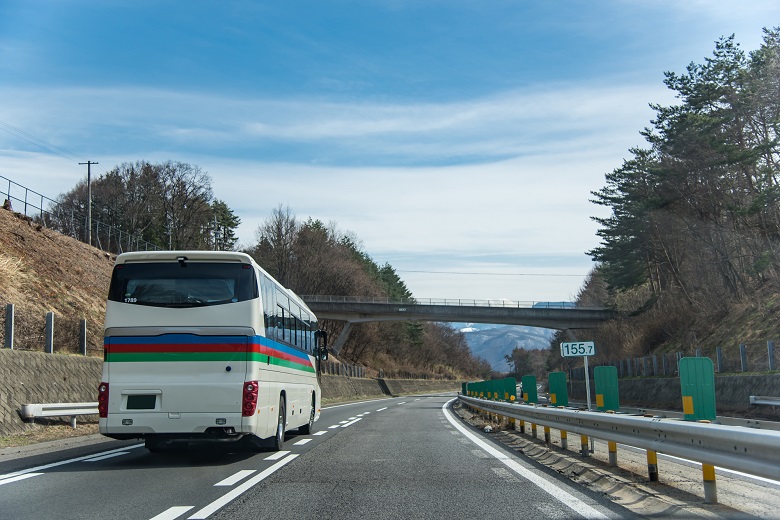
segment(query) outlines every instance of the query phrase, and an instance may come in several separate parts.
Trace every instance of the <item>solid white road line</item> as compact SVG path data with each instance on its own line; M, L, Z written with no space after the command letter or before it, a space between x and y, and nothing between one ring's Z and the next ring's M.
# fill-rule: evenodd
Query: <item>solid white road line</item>
M218 499L198 511L193 515L189 517L189 520L205 520L209 516L226 505L233 500L299 456L296 454L291 454L252 478L227 493Z
M95 462L118 456L125 455L129 453L125 451L119 451L121 452L117 452L101 456L88 459L85 460L85 462Z
M607 519L608 517L559 487L553 482L549 481L539 472L532 471L524 467L501 451L495 448L469 431L453 418L447 409L448 404L456 399L444 403L442 410L445 416L455 428L475 444L519 475L523 477L530 483L538 487L568 507L574 512L586 518L593 519Z
M2 485L22 480L32 477L38 476L44 473L28 473L0 480L0 485Z
M235 474L215 484L214 486L232 486L244 479L250 475L256 472L256 470L241 470Z
M290 451L281 450L265 458L265 460L278 460L287 455L291 453Z
M75 458L26 469L6 474L0 475L0 481L8 478L33 472L38 472L47 469L75 462L87 460L117 452L143 447L145 444L137 444L104 452Z
M150 519L151 520L174 520L182 515L194 507L195 506L176 506L170 508L162 513Z

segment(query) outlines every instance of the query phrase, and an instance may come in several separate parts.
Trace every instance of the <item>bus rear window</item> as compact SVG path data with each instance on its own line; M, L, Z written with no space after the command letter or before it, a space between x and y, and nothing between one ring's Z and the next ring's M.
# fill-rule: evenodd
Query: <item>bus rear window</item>
M132 263L116 265L114 269L109 290L109 300L124 303L161 307L191 307L232 303L254 299L259 296L254 270L247 264L211 262L161 262L159 263Z

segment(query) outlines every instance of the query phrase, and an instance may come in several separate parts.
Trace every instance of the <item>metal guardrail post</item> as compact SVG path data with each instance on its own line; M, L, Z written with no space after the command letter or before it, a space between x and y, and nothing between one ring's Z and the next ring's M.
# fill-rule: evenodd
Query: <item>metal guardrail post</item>
M588 436L586 435L581 435L581 454L582 458L588 458L589 454L589 449Z
M659 477L658 472L657 451L647 450L647 456L648 474L650 482L657 482Z
M46 312L45 338L44 353L53 353L54 349L53 337L54 333L54 312Z
M767 342L768 358L768 362L769 370L771 371L775 370L775 364L774 345L774 341L771 340Z
M717 492L715 470L714 465L702 464L703 483L704 487L705 502L710 503L717 503Z
M744 344L740 344L739 347L741 363L741 371L743 372L747 372L748 370L748 363L746 351L746 345Z
M608 441L608 445L609 463L610 466L617 466L617 443L612 441Z
M722 348L720 347L716 347L716 360L717 372L719 373L723 373L724 369L723 359Z
M79 341L80 351L82 355L87 356L87 324L86 319L82 319L79 323Z
M5 328L4 347L8 349L13 349L14 343L14 304L6 304Z

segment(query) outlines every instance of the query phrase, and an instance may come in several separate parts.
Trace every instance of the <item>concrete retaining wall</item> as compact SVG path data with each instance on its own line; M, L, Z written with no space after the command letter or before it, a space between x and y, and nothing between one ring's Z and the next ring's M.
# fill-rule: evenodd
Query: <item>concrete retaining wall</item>
M23 404L38 403L73 402L93 402L97 400L97 387L100 381L102 366L102 358L0 349L0 436L23 432L33 426L21 421L18 412Z
M22 422L18 412L25 403L92 402L97 401L97 387L100 381L103 359L94 357L0 349L0 435L10 435L19 433L36 426ZM321 382L323 402L328 403L394 395L403 395L459 389L461 384L454 382L423 380L384 380L328 375L321 375Z
M755 395L780 397L780 374L765 374L761 375L715 376L716 410L718 414L740 413L771 418L780 418L780 409L776 407L749 404L749 396ZM618 384L621 405L641 405L645 407L682 411L681 385L678 377L672 378L633 378L619 379ZM573 398L586 399L584 381L575 381L569 386ZM595 385L591 380L591 398L595 403Z

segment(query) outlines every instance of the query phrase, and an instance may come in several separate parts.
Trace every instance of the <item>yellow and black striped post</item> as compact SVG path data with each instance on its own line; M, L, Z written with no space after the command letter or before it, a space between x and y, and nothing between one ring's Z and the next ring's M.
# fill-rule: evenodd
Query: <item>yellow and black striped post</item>
M609 461L609 466L617 466L617 443L612 441L608 441Z
M581 435L581 454L583 458L587 458L589 455L588 436L584 435Z
M560 434L561 442L561 446L564 450L568 448L567 433L567 431L561 429Z
M525 434L525 422L524 420L520 420L520 430L521 434Z
M548 446L551 442L551 434L550 427L546 426L544 426L544 434L545 442Z
M651 450L647 450L647 460L649 481L654 482L658 481L659 476L658 471L657 456L657 452Z
M532 436L535 438L537 438L537 425L534 423L532 423Z
M702 464L705 502L710 503L718 503L717 494L715 470L714 465Z

